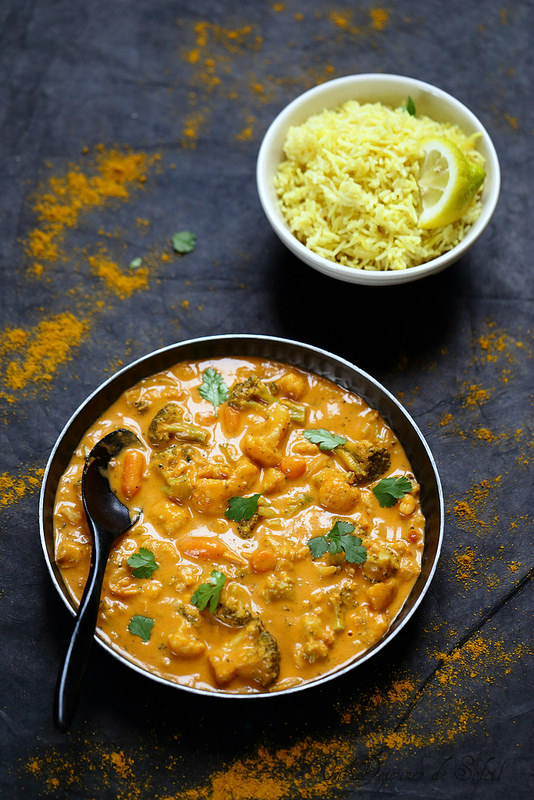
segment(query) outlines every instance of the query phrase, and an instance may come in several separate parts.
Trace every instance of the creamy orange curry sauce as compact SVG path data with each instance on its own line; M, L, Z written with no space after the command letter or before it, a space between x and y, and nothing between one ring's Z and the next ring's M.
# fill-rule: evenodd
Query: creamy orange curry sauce
M110 465L109 478L115 493L131 509L142 513L133 527L115 542L104 579L98 625L105 640L138 665L170 681L202 689L246 693L281 690L323 675L357 658L384 635L407 598L419 573L424 541L424 520L419 503L419 488L401 444L380 415L357 396L316 375L278 362L252 358L220 358L181 364L146 379L122 395L86 433L59 484L55 507L56 559L68 589L79 603L89 568L91 544L81 499L81 482L84 460L95 442L117 427L129 428L139 436L142 447L123 450Z

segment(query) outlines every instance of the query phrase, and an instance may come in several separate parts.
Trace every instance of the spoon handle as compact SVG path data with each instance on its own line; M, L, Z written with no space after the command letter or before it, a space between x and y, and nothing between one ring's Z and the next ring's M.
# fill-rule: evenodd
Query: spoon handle
M58 679L54 704L54 719L56 727L63 733L70 727L80 692L94 638L99 606L102 583L109 553L107 548L101 546L102 537L97 531L93 531L93 544L90 569L85 588L78 611L74 628L63 664Z

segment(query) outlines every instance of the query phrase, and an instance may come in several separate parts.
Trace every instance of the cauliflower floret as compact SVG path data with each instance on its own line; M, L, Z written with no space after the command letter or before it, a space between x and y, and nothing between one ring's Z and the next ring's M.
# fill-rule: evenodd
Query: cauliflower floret
M312 613L305 613L301 618L300 623L299 638L295 646L294 655L297 666L301 667L308 663L310 664L328 657L329 649L334 641L334 635L332 631L328 626L324 626L316 615Z
M158 503L154 508L154 518L163 532L168 536L174 536L180 532L189 520L190 514L185 508L181 507L174 503L163 500Z
M379 542L374 541L366 545L367 553L366 561L362 565L363 574L370 580L375 581L384 581L393 575L399 569L400 559L396 552L392 549Z
M295 591L295 580L286 572L282 571L278 573L269 575L266 580L266 584L263 593L264 598L269 602L281 599L293 599Z
M193 626L185 616L180 616L175 623L175 629L169 635L167 639L167 644L173 655L184 658L193 658L202 654L206 648L206 644L197 637Z
M290 420L290 410L279 403L275 403L271 407L267 418L258 431L246 434L243 440L243 449L247 456L262 467L273 467L278 465L283 455L278 449L289 428Z
M302 398L307 389L307 383L304 377L292 371L287 371L276 381L280 392L293 400L298 400Z
M216 610L215 615L221 621L233 627L242 627L252 620L252 616L250 595L244 586L236 582L232 582L224 587L221 593L219 603Z
M315 480L319 487L319 502L321 506L327 510L337 514L348 514L354 511L356 505L360 499L360 490L356 487L350 485L345 474L334 468L327 467L316 475Z
M372 584L367 590L367 596L370 604L373 610L378 612L382 612L390 605L397 593L398 589L398 584L396 579L390 579Z
M69 568L77 565L86 553L86 549L79 543L71 541L62 538L57 545L55 557L56 563L63 568Z
M208 659L218 684L223 685L228 684L235 676L258 683L262 688L269 688L278 678L279 673L280 653L276 639L269 632L265 630L260 620L256 618L250 621L243 630L237 633L225 644L218 648L211 649L208 654Z
M192 490L190 498L191 504L199 511L206 514L219 515L224 514L229 499L234 496L242 496L256 480L259 470L247 457L241 456L233 467L229 465L222 470L224 474L219 477L204 477L198 478Z

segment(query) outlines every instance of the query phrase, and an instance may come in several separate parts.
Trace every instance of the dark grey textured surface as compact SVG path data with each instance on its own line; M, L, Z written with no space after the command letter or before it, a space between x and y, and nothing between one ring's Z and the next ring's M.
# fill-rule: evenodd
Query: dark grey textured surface
M532 794L532 602L531 585L533 362L532 164L534 3L406 2L385 5L386 16L373 4L274 3L93 1L85 3L4 0L0 8L0 162L4 168L0 199L0 385L2 494L0 508L0 677L0 796L8 798L202 798L349 799L391 795L419 798L497 798L512 791L518 799ZM48 579L38 542L38 492L28 477L44 466L58 433L78 404L120 364L179 339L222 333L264 333L300 340L335 352L368 371L400 397L425 434L441 471L447 508L444 552L432 588L411 624L373 662L318 691L249 710L168 691L131 674L96 648L74 727L65 737L52 728L52 699L57 670L73 624ZM261 137L274 115L297 93L329 77L368 71L401 73L432 82L467 104L489 129L501 161L503 192L493 222L469 254L446 272L418 283L382 290L340 284L306 269L283 249L263 218L255 190L255 160ZM72 162L84 168L83 148L92 153L98 143L162 154L158 167L148 169L146 186L121 203L82 214L63 242L65 260L47 264L37 279L23 245L36 225L31 194L51 175L61 175ZM9 384L9 362L24 355L5 347L10 329L19 326L31 333L41 321L67 310L90 320L89 334L47 381L33 380L17 391ZM151 263L148 288L121 299L91 273L83 254L104 245L122 266L141 255ZM163 261L147 254L167 252L169 235L180 229L195 230L198 245L192 254ZM247 783L231 783L239 769Z

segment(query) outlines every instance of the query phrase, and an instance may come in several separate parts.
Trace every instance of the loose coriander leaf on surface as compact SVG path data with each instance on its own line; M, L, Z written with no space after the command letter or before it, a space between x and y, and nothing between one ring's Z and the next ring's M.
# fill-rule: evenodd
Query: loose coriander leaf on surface
M214 407L217 416L218 406L228 399L229 389L225 383L220 373L210 366L203 374L203 381L199 388L199 392L202 398L210 402Z
M154 553L150 550L141 546L139 550L127 559L127 563L132 569L133 577L140 578L150 578L155 570L158 569L158 565L155 559Z
M334 450L337 446L346 444L346 438L342 436L332 433L324 429L309 429L304 431L304 436L311 442L318 445L321 450Z
M225 513L226 518L236 521L249 520L256 512L259 499L262 495L258 493L247 497L243 497L235 496L230 498L228 502L228 507Z
M224 574L215 569L211 573L211 574L208 582L199 585L191 599L191 603L195 605L200 611L204 610L209 602L209 609L212 614L218 606L221 591L225 583L226 577Z
M187 231L181 231L174 234L171 238L173 249L180 254L186 254L191 252L195 249L196 243L196 236L194 233Z
M372 490L378 500L381 507L391 507L408 492L412 489L412 485L409 479L404 476L383 478Z
M155 621L151 618L140 615L134 615L131 619L128 625L128 631L134 635L138 636L145 642L149 640L151 635L151 631Z

